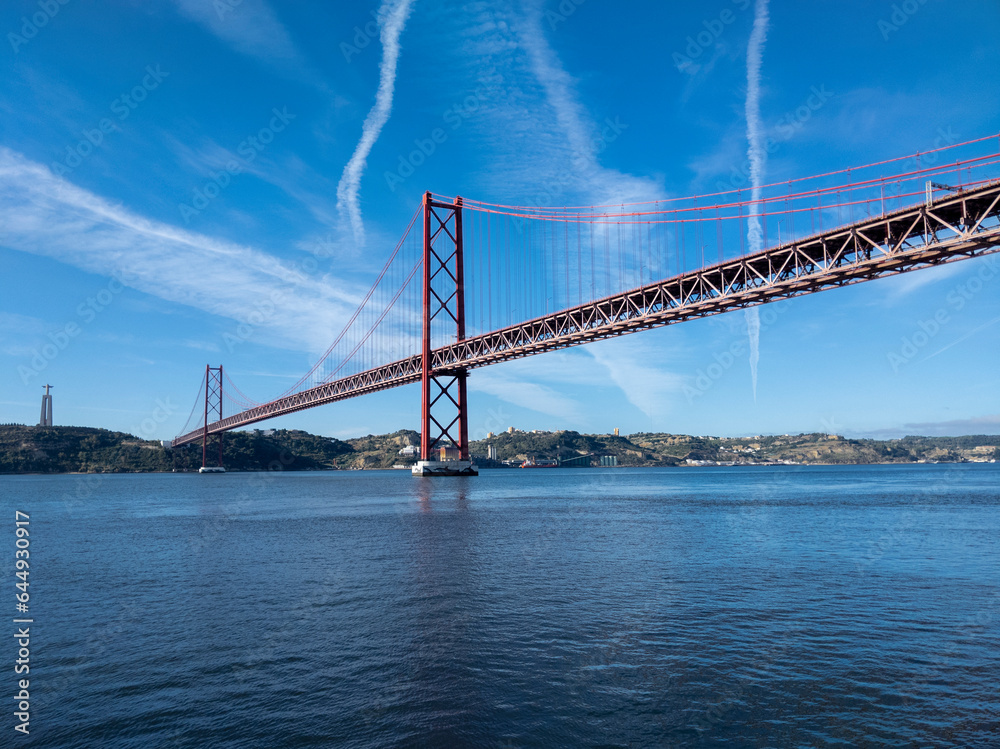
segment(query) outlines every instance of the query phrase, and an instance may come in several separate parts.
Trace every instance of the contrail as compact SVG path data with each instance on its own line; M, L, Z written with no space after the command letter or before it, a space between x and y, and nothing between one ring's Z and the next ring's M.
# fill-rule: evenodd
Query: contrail
M760 114L760 75L763 51L769 21L768 0L756 0L754 21L747 52L747 94L745 107L751 186L751 207L748 225L748 242L751 253L762 249L762 233L759 215L753 211L758 208L761 197L761 185L766 164L766 153L762 141ZM759 354L760 316L757 306L745 311L750 348L750 362L754 399L756 403Z
M383 48L383 54L380 66L380 79L375 102L363 124L361 137L352 156L344 170L337 188L337 206L342 216L346 215L349 220L355 241L360 245L364 245L364 230L358 198L359 189L368 156L391 112L397 65L400 50L399 38L410 13L413 0L384 0L377 14L381 25L380 36Z

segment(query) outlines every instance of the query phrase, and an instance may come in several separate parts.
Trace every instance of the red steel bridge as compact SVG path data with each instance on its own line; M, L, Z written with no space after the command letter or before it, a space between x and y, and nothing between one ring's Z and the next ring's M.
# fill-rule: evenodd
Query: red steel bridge
M210 436L218 435L220 466L222 433L277 416L412 383L422 383L421 460L431 459L443 445L468 460L466 379L472 369L616 336L1000 251L1000 136L991 136L931 151L758 188L616 206L544 207L509 206L427 193L382 270L328 350L293 387L268 403L256 403L242 394L220 367L209 367L191 417L174 446L201 441L205 459ZM224 399L235 412L223 416Z

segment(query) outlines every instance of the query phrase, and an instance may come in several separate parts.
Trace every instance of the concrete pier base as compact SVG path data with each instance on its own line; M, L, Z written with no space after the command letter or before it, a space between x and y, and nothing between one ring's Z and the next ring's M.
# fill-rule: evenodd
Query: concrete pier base
M476 466L470 461L457 460L443 461L435 461L419 461L412 467L412 474L415 476L477 476L478 472Z

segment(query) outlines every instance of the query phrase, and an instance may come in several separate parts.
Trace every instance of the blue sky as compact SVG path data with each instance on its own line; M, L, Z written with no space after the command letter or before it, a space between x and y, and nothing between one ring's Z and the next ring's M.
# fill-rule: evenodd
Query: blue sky
M174 436L188 417L206 363L222 364L247 395L265 401L292 385L327 347L382 266L425 190L513 204L608 203L710 192L721 182L746 185L746 53L755 8L749 0L683 4L647 2L386 3L382 36L374 22L379 3L175 0L14 0L0 10L0 263L0 422L37 423L42 384L53 384L56 423L108 427L160 439ZM725 315L475 371L470 378L472 436L503 428L647 431L723 435L823 431L875 436L1000 432L1000 261L983 258L764 306L757 400L753 397L743 313ZM773 0L762 65L761 116L764 130L781 144L767 163L767 180L806 176L1000 132L1000 5L993 1L795 3ZM419 391L407 387L274 420L280 426L345 437L418 427ZM403 166L415 145L441 126L448 135L412 173ZM948 319L901 364L892 358L941 309ZM804 119L793 115L818 90L823 102ZM234 347L225 343L249 318L257 321ZM278 299L263 320L250 315Z

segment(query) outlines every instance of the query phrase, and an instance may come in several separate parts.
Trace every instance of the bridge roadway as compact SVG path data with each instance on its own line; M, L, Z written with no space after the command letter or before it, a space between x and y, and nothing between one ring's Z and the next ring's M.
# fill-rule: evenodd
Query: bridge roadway
M882 277L1000 251L1000 180L938 198L930 203L901 209L690 272L434 349L431 366L435 374L445 375L457 369L471 369L598 340ZM208 434L215 434L296 411L420 381L422 363L419 355L361 372L258 406L209 424ZM203 427L176 438L174 444L180 446L202 439Z

